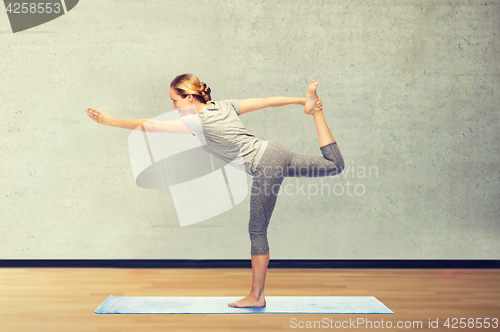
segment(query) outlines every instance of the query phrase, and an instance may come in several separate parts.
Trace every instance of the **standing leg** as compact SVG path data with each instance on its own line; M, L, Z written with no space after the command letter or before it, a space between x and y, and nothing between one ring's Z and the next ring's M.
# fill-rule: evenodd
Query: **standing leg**
M250 205L249 233L251 241L252 283L252 287L249 295L242 299L228 304L230 307L262 307L266 306L264 289L265 285L265 281L269 259L269 248L267 235L267 231L269 224L277 199L280 187L285 175L286 169L290 162L291 158L291 154L285 154L277 142L270 142L258 166L252 182Z
M266 305L264 288L265 286L265 281L270 254L269 255L270 251L268 249L268 253L264 255L251 255L252 271L252 287L249 295L240 300L227 304L232 307L265 307Z

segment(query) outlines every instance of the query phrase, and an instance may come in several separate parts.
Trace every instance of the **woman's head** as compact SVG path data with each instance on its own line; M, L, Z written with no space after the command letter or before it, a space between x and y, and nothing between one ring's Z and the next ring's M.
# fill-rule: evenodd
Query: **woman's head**
M178 108L186 105L176 105L176 98L180 98L184 99L191 94L193 98L202 103L208 103L211 99L211 95L210 97L211 89L207 85L199 80L196 76L188 73L177 76L171 83L170 86L170 96L174 103L174 107ZM182 101L181 104L185 104Z

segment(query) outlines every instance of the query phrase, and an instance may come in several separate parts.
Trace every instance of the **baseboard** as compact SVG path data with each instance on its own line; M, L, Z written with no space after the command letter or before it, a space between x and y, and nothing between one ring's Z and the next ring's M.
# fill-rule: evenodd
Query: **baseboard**
M155 260L139 259L135 260L121 259L114 260L106 259L77 259L73 260L65 259L56 259L46 260L42 259L30 260L0 260L0 268L116 268L133 269L138 268L142 269L157 268L217 268L221 269L246 268L251 268L251 260ZM496 269L500 268L500 260L383 260L298 260L270 259L268 268L297 269Z

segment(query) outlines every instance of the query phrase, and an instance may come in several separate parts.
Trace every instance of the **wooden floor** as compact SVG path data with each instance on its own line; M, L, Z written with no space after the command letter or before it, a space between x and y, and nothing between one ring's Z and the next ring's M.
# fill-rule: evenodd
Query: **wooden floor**
M41 331L135 331L249 331L316 330L385 330L389 321L392 325L392 330L445 331L454 330L443 325L449 317L451 326L455 321L455 330L471 330L500 331L500 270L371 270L296 270L268 269L266 296L375 296L396 314L390 315L287 315L283 314L215 315L98 315L93 312L109 295L122 296L246 296L250 290L251 269L12 269L0 269L0 332ZM486 318L498 328L470 328L484 322ZM429 329L428 323L439 318L439 329ZM413 327L397 329L398 321ZM460 319L468 325L463 329L460 325ZM367 320L371 321L372 329L366 328ZM349 320L361 324L348 326ZM342 323L345 328L334 328ZM416 326L417 322L422 322L421 327Z

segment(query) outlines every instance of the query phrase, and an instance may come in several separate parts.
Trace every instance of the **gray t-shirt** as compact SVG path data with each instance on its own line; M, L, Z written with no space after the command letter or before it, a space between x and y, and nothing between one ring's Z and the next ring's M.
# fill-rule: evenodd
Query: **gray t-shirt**
M194 136L198 137L201 141L206 143L210 152L218 156L229 164L241 154L246 172L251 175L257 166L268 144L268 141L263 141L248 132L242 123L239 118L240 112L239 100L224 100L226 101L212 102L212 105L199 111L195 114L190 114L180 118L182 122L191 130Z

